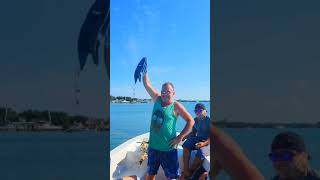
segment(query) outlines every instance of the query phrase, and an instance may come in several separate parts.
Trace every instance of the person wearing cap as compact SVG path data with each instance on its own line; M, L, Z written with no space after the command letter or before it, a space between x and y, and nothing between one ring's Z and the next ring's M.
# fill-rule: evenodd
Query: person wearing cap
M187 136L187 140L184 142L183 147L183 177L185 178L189 178L193 173L200 166L204 158L204 155L203 155L201 150L199 149L210 144L210 124L211 122L209 117L207 116L206 111L206 107L201 103L197 103L194 110L196 116L194 119L194 124L191 133ZM190 156L192 150L196 150L197 152L193 162L191 168L189 168L189 164Z
M311 169L309 165L310 156L307 151L303 138L299 135L293 132L282 132L276 136L273 140L271 147L271 152L269 155L269 157L272 162L277 175L271 180L320 180L319 174L315 171Z

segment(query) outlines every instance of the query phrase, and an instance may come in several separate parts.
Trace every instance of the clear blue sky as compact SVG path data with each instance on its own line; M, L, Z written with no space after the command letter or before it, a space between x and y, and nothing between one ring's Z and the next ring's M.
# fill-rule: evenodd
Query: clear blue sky
M208 100L210 97L210 0L204 0L196 2L190 0L186 0L168 1L170 0L157 1L145 0L147 1L134 0L130 1L111 1L111 72L110 93L114 96L133 96L133 88L135 88L135 97L142 98L150 98L144 89L142 83L138 82L134 87L134 80L133 76L135 68L142 57L146 56L148 59L148 70L150 79L153 86L160 92L162 82L170 81L175 85L176 99L204 99Z
M320 122L318 111L320 96L320 73L319 69L320 63L319 43L320 39L320 24L315 22L320 20L319 1L305 1L307 2L285 0L281 1L261 1L249 0L239 1L235 0L225 1L216 1L212 10L214 14L215 40L213 44L215 48L212 54L214 61L214 72L215 94L215 105L217 119L228 118L234 121L268 122L272 121L281 122Z
M20 1L1 1L0 6L0 19L2 25L0 29L0 65L1 69L0 74L0 106L8 106L20 111L31 109L59 111L65 111L72 114L74 111L74 82L75 66L78 66L77 43L80 28L85 18L90 7L94 2L94 0L65 1L44 1L40 0L28 1L18 0ZM80 114L96 117L106 117L106 72L103 62L97 67L92 63L92 59L88 57L88 62L84 70L81 74L79 85L81 92L79 97L80 101Z

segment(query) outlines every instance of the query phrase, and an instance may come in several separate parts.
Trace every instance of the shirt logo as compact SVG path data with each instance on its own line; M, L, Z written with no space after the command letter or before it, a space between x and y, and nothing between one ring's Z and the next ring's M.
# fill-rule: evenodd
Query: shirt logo
M151 128L155 131L154 132L158 133L162 127L164 120L164 115L162 111L161 110L158 110L154 111L154 112L152 116L151 124Z

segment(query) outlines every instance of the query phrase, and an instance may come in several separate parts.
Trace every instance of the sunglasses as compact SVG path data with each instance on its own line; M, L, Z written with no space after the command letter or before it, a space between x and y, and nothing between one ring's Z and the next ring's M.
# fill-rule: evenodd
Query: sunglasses
M164 91L166 90L162 91L161 90L161 94L168 95L170 94L170 91Z
M204 110L200 109L195 109L195 111L194 109L195 113L200 113Z
M280 152L274 152L269 154L269 159L274 162L279 161L292 161L294 157L296 154L294 152L288 151L282 151Z

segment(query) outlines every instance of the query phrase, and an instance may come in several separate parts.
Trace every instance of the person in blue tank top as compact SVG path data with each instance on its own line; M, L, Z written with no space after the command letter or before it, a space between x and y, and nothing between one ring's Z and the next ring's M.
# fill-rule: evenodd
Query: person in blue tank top
M194 124L193 118L188 112L182 104L174 100L175 93L173 84L169 82L163 83L161 93L157 92L152 86L148 77L148 73L143 73L143 83L146 90L151 97L154 103L154 105L151 117L150 132L149 140L148 157L148 173L146 179L151 180L155 179L155 176L161 164L167 179L176 179L180 177L178 155L176 147L185 137L191 130ZM176 122L179 115L187 122L184 128L178 136L176 134Z
M183 174L184 178L188 178L200 167L202 162L204 159L204 155L203 155L201 150L199 149L210 144L210 127L211 121L209 117L207 116L206 112L206 108L203 103L199 103L195 105L194 113L195 111L196 116L194 119L194 125L192 129L192 132L187 136L187 140L184 142L183 147L183 165L184 163ZM196 150L197 152L192 165L190 169L189 168L189 164L190 154L192 150Z

